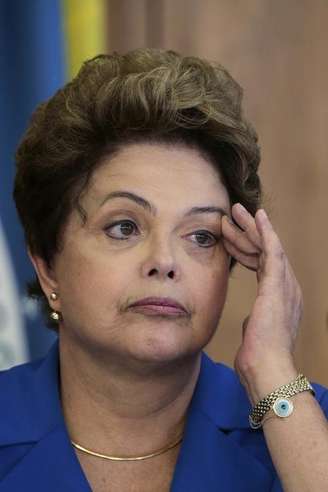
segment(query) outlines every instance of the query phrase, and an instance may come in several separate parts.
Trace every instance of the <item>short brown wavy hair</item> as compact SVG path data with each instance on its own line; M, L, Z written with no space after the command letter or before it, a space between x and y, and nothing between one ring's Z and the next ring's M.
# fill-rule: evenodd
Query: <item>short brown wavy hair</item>
M225 68L218 64L194 56L184 56L172 50L152 49L137 49L122 55L118 53L102 54L85 62L76 77L47 101L39 105L32 116L30 124L17 149L16 158L17 170L13 194L19 216L24 229L26 243L32 253L40 256L50 265L55 254L60 250L61 238L65 224L75 206L83 218L83 210L79 203L79 197L88 184L91 176L105 155L109 157L125 145L142 141L151 141L169 143L182 143L197 148L209 158L220 174L229 194L231 204L240 202L254 215L261 202L261 184L257 173L260 157L257 134L251 125L244 118L241 105L242 89ZM47 325L55 329L54 323L49 319L50 307L37 278L27 286L29 295L40 300L44 312L47 316Z

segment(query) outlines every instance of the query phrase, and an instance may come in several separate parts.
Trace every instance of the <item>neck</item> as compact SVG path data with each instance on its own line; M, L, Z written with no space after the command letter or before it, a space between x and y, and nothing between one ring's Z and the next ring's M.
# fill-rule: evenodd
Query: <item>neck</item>
M159 364L144 364L134 361L130 363L123 357L116 359L111 355L102 359L99 355L86 352L82 348L61 336L59 336L61 397L65 420L71 439L83 446L96 451L112 455L126 455L145 454L170 444L183 432L187 410L192 397L199 373L201 360L201 352L182 359Z

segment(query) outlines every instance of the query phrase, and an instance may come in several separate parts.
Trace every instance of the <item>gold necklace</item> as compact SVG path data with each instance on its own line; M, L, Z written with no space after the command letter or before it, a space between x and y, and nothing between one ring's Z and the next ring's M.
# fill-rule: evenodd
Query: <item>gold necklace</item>
M168 446L169 447L161 448L160 450L148 455L135 457L124 457L110 456L98 453L95 452L81 446L75 442L71 441L72 445L77 449L87 454L109 460L118 461L131 461L142 460L154 457L159 455L171 449L179 444L182 440L182 434L178 439Z

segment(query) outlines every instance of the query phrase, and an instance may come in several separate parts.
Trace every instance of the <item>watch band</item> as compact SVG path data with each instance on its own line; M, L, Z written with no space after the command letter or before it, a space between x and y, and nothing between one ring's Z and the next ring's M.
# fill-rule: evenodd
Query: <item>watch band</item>
M315 396L315 392L312 386L308 380L303 374L299 374L293 381L280 387L266 396L266 397L259 401L253 408L249 417L249 421L251 428L256 429L260 428L262 424L263 418L272 408L275 414L280 417L287 417L293 411L293 407L290 408L290 403L288 399L292 396L304 391L310 391ZM284 406L279 400L280 406L275 404L278 399L286 399L285 403L286 409ZM289 411L289 413L284 415L284 410Z

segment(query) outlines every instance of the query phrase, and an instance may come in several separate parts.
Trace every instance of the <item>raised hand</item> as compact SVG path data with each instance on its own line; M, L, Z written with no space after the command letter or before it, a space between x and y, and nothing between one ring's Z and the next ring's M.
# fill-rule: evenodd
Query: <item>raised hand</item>
M235 368L251 399L255 403L278 386L290 382L297 374L293 358L296 337L302 313L302 293L279 239L268 217L263 209L257 211L254 218L240 203L232 206L232 216L238 226L234 224L226 215L222 220L222 229L224 245L228 253L244 266L256 272L258 284L257 295L249 316L245 320L243 324L243 339L235 358Z

